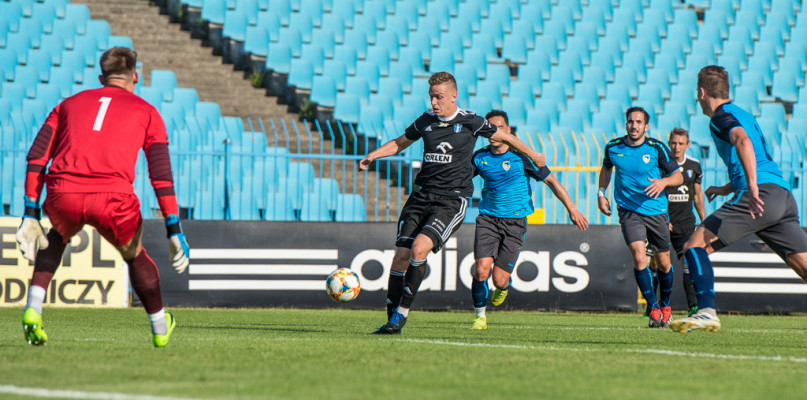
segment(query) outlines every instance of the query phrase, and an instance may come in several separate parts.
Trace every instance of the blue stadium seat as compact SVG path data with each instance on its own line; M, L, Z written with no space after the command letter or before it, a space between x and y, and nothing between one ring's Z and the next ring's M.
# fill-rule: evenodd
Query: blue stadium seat
M248 26L245 31L244 52L257 56L264 57L268 56L268 49L270 41L270 37L266 27L259 25L255 26Z
M764 23L764 11L763 4L761 0L742 0L740 3L740 11L748 11L758 16L757 24L761 24Z
M36 92L36 99L42 100L47 110L50 110L58 104L62 99L60 89L58 86L41 83L37 85Z
M80 35L86 35L86 25L90 18L90 14L89 9L86 5L82 4L67 4L65 10L65 19L72 21L76 25L77 33Z
M363 76L359 76L348 77L346 84L346 88L345 93L350 93L355 95L359 98L363 105L368 102L371 91L369 82Z
M508 119L511 126L519 127L526 124L527 110L523 101L520 98L506 97L502 99L502 108L508 115Z
M474 97L484 97L489 99L491 103L493 108L497 109L501 109L502 105L501 85L495 82L488 80L477 82L477 95Z
M614 17L611 22L607 25L605 37L612 37L620 40L620 43L626 46L628 38L636 35L637 23L637 17L641 16L641 12L638 16L633 12L625 8L621 8L614 11Z
M335 220L338 222L361 222L366 221L366 210L364 201L360 195L356 194L338 194L337 207L335 215Z
M40 48L43 32L43 28L41 23L38 19L34 18L24 18L19 21L19 33L25 33L28 37L30 41L32 48Z
M729 41L737 41L743 45L744 53L749 56L753 50L753 40L752 35L750 30L747 26L743 25L732 25L729 30ZM727 46L727 43L724 43L724 52Z
M770 61L760 58L752 57L749 61L748 67L747 71L758 71L762 75L764 82L764 86L768 87L773 84L773 73L771 67Z
M323 73L324 62L326 57L323 49L319 45L313 44L307 44L303 46L302 51L300 59L306 60L310 62L313 68L314 73L320 75Z
M331 78L333 82L335 90L340 91L344 91L347 78L347 70L343 62L339 60L325 60L323 67L323 76L327 76ZM316 81L314 84L316 88Z
M566 113L573 113L577 114L580 118L580 120L583 125L583 129L590 129L591 125L591 112L589 103L584 100L574 99L567 101L567 109ZM581 130L575 130L575 132L580 133L583 131Z
M0 2L0 14L7 18L6 19L9 25L11 32L19 32L19 22L23 17L22 9L18 3L14 2Z
M637 97L639 89L639 82L636 71L630 67L625 67L620 69L615 72L615 77L613 83L624 86L628 89L631 97Z
M490 21L498 21L501 25L504 32L508 34L512 32L512 25L514 17L511 9L506 5L498 4L495 6L490 8L489 13L487 20ZM485 21L484 19L482 22L482 29L484 29Z
M545 54L551 64L558 64L559 51L557 41L554 37L542 35L536 38L536 42L535 49L530 51L528 55L528 65L531 61L530 54L534 52L541 52Z
M195 108L195 114L197 118L204 121L206 125L215 131L223 130L224 129L221 116L220 108L217 102L197 102Z
M48 82L49 85L57 87L59 90L59 97L66 98L70 96L70 90L74 83L76 83L73 71L65 67L51 67L50 72L50 79Z
M326 6L324 2L320 0L301 0L300 9L300 13L306 13L310 15L313 23L315 27L321 27L322 23L322 17L325 13L325 8ZM332 11L332 4L331 9Z
M334 110L334 119L350 123L358 123L360 110L361 108L359 96L351 93L337 93L336 98L336 104Z
M564 111L566 110L567 96L567 90L565 86L561 83L555 82L550 81L543 84L542 91L542 99L547 99L556 103L559 110ZM538 103L536 101L536 107L539 107Z
M86 25L87 35L91 36L95 38L98 46L98 50L103 51L107 50L109 47L109 39L111 35L110 25L107 21L103 20L89 20Z
M15 78L14 82L21 84L25 89L25 97L30 98L34 98L36 95L36 85L40 82L38 69L29 66L17 65L15 72Z
M776 26L766 26L761 29L759 40L765 42L769 42L773 43L777 50L777 55L781 57L784 53L784 40L781 28Z
M362 32L368 45L373 45L376 41L376 33L378 29L378 25L374 16L365 14L361 14L354 17L354 24L351 32ZM346 31L346 36L348 33Z
M755 88L745 86L741 86L735 89L735 95L733 101L735 104L756 116L760 115L759 103L759 99Z
M736 19L735 24L746 27L749 31L751 35L751 39L755 41L759 39L760 27L758 21L758 16L754 12L746 10L741 10L736 13Z
M527 45L526 41L522 35L518 33L514 33L507 36L504 41L504 46L502 52L502 58L512 63L519 64L525 64L527 61Z
M632 102L629 90L626 86L620 84L614 83L610 83L607 88L607 93L604 100L609 100L617 102L620 105L619 110L625 110L630 106ZM599 104L603 107L603 101Z
M798 90L798 86L796 78L790 71L781 71L774 76L771 94L776 98L782 101L793 103L799 101Z
M518 99L523 103L527 110L530 110L534 108L534 102L536 95L536 90L530 81L517 80L510 83L509 98ZM538 93L540 93L540 89L538 89Z
M647 78L647 62L643 54L631 51L624 55L623 62L623 68L632 68L636 73L637 78L640 84L646 82Z
M295 217L291 197L284 191L282 192L268 192L266 196L266 207L264 215L264 219L268 221L292 221L296 219Z
M703 24L700 26L700 30L707 26L715 28L720 34L721 40L725 40L728 36L729 26L725 12L721 10L713 9L707 9L705 12ZM699 36L701 35L699 31Z
M581 66L580 67L582 74L582 67L590 65L591 61L591 52L589 40L582 36L573 36L568 39L567 44L567 48L564 54L575 54L579 57ZM564 60L564 56L562 53L559 58L559 63L563 63L569 60ZM574 61L576 65L578 63Z
M762 103L760 108L761 112L760 114L760 118L766 118L771 120L775 122L777 127L776 131L780 135L785 133L787 128L786 115L784 106L780 103Z
M203 0L203 4L201 10L201 14L200 16L203 21L207 21L211 23L222 25L224 22L225 12L227 9L226 5L225 0Z
M291 61L287 84L298 89L311 90L314 73L314 67L308 59L304 58L296 58Z
M591 4L583 11L581 20L575 28L576 32L580 23L589 23L593 25L598 35L604 35L606 32L607 21L611 19L613 14L611 7L610 1L606 0L600 0L598 5L593 5Z
M42 50L35 50L31 49L28 53L27 67L35 69L38 73L38 81L43 82L49 81L50 72L52 65L52 58L50 53Z
M667 37L667 25L668 23L667 18L661 10L655 9L647 9L642 16L642 23L647 23L654 24L659 27L659 36L663 37ZM697 34L697 26L695 32L691 35Z
M685 26L689 29L689 33L691 38L695 38L698 33L698 18L695 11L689 8L679 8L674 11L674 20L676 24L680 24Z
M549 117L546 112L537 108L533 110L527 111L527 115L526 124L535 128L537 133L545 134L549 132L551 128L551 122Z
M604 97L606 93L606 89L607 81L605 73L601 67L592 65L584 68L582 84L590 84L596 88L598 97Z
M511 79L509 67L503 64L488 64L486 71L486 81L491 81L495 83L500 86L500 91L502 95L509 95L509 88Z
M575 82L574 72L567 66L563 63L561 63L557 66L552 67L550 82L560 84L564 89L564 97L570 97L573 95ZM545 84L543 90L546 86Z
M565 50L566 46L567 36L567 27L562 20L552 20L545 22L542 36L552 37L557 43L557 47L559 51ZM538 43L535 44L538 46Z
M127 36L121 36L111 35L109 41L109 47L125 47L130 49L134 49L131 38Z
M291 49L288 44L281 42L270 43L267 53L267 56L265 62L265 68L269 71L281 74L288 74L290 70L291 60L293 58Z
M609 113L601 112L597 112L592 115L592 123L591 121L592 129L593 133L604 134L608 137L610 137L616 133L616 123L613 116Z
M273 41L277 41L279 32L282 26L280 17L275 11L261 11L258 15L256 24L253 28L262 28L265 30L268 40ZM247 40L249 40L249 33L250 27L247 28Z
M390 65L390 72L389 77L398 79L401 83L401 86L404 93L411 93L412 89L412 82L414 78L412 67L408 64L404 62L392 62ZM420 67L422 71L422 62Z
M173 101L173 97L174 91L177 87L177 81L175 73L171 70L152 70L150 77L150 87L159 88L163 91L163 100L169 102Z
M332 14L325 14L323 17L322 30L329 30L333 33L335 42L337 44L344 44L344 33L346 30L346 24L342 17L338 15ZM336 4L340 4L340 2Z
M650 47L651 52L654 53L659 52L661 44L661 39L659 35L659 31L657 27L649 24L640 24L637 28L637 32L636 39L641 38L647 41Z
M655 115L663 112L664 100L661 88L654 83L647 83L649 84L642 85L639 90L638 102L646 105L653 106Z
M429 68L430 72L433 73L440 71L444 71L449 73L454 74L454 67L455 63L454 56L454 50L449 48L433 48L431 52Z
M798 86L802 88L805 84L805 64L799 60L793 57L786 56L780 60L779 70L776 74L783 72L790 72L794 77Z
M615 71L614 58L610 54L602 52L597 52L592 55L592 61L591 65L601 69L607 81L613 81L615 76Z
M291 51L291 56L297 58L301 56L303 41L301 32L297 28L291 27L286 28L281 28L278 34L278 41L271 44L269 51L271 54L273 45L279 44L283 44L289 47Z
M649 5L649 10L656 10L660 11L665 18L668 23L673 22L674 16L672 2L668 0L650 0Z
M478 80L478 76L475 67L469 64L459 64L454 66L454 75L457 81L466 83L467 85L466 89L470 95L476 95L476 85Z

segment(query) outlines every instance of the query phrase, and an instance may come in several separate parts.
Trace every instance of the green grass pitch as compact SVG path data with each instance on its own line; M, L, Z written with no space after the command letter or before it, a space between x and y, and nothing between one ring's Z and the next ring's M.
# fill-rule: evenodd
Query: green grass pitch
M166 349L152 349L146 314L140 309L44 309L45 325L50 341L46 347L31 347L23 341L20 309L0 309L0 399L63 398L171 399L180 398L209 399L547 399L801 399L807 396L807 316L748 316L720 315L724 328L715 334L696 331L683 336L666 329L649 329L639 313L580 313L488 312L488 331L471 331L472 312L412 312L402 336L378 336L368 334L384 322L384 311L261 309L172 309L179 323Z

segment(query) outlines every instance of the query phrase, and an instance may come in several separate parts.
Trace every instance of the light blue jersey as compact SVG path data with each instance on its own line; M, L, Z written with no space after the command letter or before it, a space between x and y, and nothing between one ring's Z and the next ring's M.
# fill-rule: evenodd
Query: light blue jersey
M473 157L474 175L480 175L484 181L484 186L482 190L482 199L479 206L480 214L503 218L524 218L534 212L532 200L532 192L529 179L533 178L537 181L542 181L548 177L551 172L546 166L538 168L524 154L509 151L499 154L492 152L489 146L475 152Z
M603 162L603 168L616 168L614 197L618 206L633 212L648 216L652 216L667 213L667 198L663 195L653 199L644 192L645 188L651 184L650 178L655 179L660 179L674 173L679 167L666 145L655 139L647 137L643 143L635 146L627 144L624 136L610 141L606 146Z
M747 189L746 177L735 148L731 142L730 135L732 130L737 127L742 127L752 143L756 161L757 185L772 183L789 190L789 186L783 178L782 174L769 152L760 128L753 116L733 103L727 103L718 107L711 118L710 129L716 148L717 152L728 168L730 181L735 192Z

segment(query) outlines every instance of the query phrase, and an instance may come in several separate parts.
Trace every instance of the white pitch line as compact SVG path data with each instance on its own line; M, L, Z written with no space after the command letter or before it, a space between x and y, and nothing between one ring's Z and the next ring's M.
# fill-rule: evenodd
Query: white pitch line
M807 358L786 357L778 356L762 356L735 354L700 353L690 352L682 352L667 350L643 349L617 349L625 352L634 353L647 353L681 357L741 360L766 361L802 363L807 363ZM499 348L533 350L567 351L571 352L588 351L615 351L612 349L574 348L567 347L549 346L516 345L481 343L456 342L433 340L405 339L401 341L407 342L453 346Z
M23 387L11 385L0 385L0 393L45 398L89 399L110 400L202 400L197 398L159 396L130 394L109 392L97 392L68 390L50 389L30 387Z

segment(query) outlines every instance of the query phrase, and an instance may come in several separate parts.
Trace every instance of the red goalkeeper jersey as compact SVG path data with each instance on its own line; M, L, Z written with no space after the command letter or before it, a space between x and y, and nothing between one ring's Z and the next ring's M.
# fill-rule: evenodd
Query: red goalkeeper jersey
M165 125L157 110L143 99L123 88L111 86L103 88L83 91L65 100L52 110L29 150L25 189L27 196L33 199L39 198L44 183L50 193L86 193L109 192L132 193L136 161L141 147L146 154L151 182L164 215L179 215L174 191ZM49 161L51 166L44 172Z

